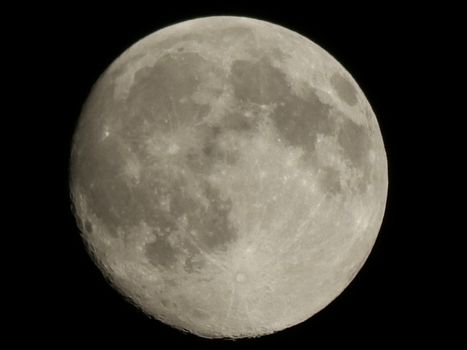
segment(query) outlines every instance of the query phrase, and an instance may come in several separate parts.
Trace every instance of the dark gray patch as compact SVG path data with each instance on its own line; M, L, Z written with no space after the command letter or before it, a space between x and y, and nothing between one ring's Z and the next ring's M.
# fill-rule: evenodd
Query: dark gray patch
M285 94L289 93L288 83L285 74L280 70L272 66L270 60L264 57L255 62L244 60L237 60L233 62L230 76L234 89L235 96L242 102L251 102L261 104L267 104L281 99Z
M127 155L126 151L121 148L120 144L117 140L113 138L99 144L94 144L94 149L88 149L75 159L74 177L79 185L82 189L88 204L93 213L106 224L110 232L114 232L127 215L132 209L126 207L131 201L131 192L126 182L115 175L122 172L125 158Z
M212 166L212 163L208 157L204 156L202 152L197 148L193 148L188 151L185 156L185 162L187 166L192 172L197 174L204 173L208 173Z
M238 153L233 150L226 149L220 146L220 142L225 135L225 131L241 131L239 130L247 131L240 128L249 128L245 123L233 121L233 119L228 116L222 121L222 126L214 126L208 128L203 142L202 151L203 156L207 158L212 164L223 163L232 165L237 161L239 157ZM226 119L231 121L224 122Z
M355 166L360 168L366 165L368 154L369 147L371 146L369 136L367 130L362 126L358 125L349 119L345 119L339 131L338 136L338 142L341 146L343 150L344 155L351 160L351 161Z
M232 113L225 116L223 120L223 127L228 130L230 130L241 133L252 131L257 124L257 121L253 118L246 117L244 114L238 113Z
M208 142L204 145L202 150L203 154L211 165L221 163L232 165L238 161L239 157L238 153L233 151L222 149L216 141L212 142Z
M188 151L185 156L185 162L188 168L194 173L198 174L202 173L206 173L210 170L212 165L210 160L208 157L204 156L202 152L197 148L193 148Z
M226 129L229 130L229 126L223 124L222 127L218 126L205 126L203 130L200 131L200 138L202 138L201 146L198 148L194 148L188 151L186 155L186 164L192 171L198 174L201 173L209 173L213 166L220 163L232 165L237 161L239 157L238 152L231 150L227 150L221 147L219 143Z
M372 170L370 164L368 156L372 145L371 139L366 128L356 124L347 118L339 131L338 136L338 142L342 148L343 155L350 160L353 167L362 172L361 176L356 183L356 189L360 192L366 191Z
M355 88L352 83L345 78L341 74L335 73L331 77L330 81L332 85L336 91L339 97L345 102L351 106L353 106L358 102L357 97L357 92Z
M177 287L181 284L180 283L176 278L177 277L168 277L165 279L165 283L170 287Z
M304 152L304 158L310 159L315 148L315 144L318 134L328 134L332 133L335 127L335 120L329 114L331 107L320 100L313 88L307 88L305 97L301 98L289 92L283 96L280 101L282 102L270 116L275 126L280 137L288 144L295 147L300 147Z
M337 169L329 167L324 167L326 168L321 169L322 173L320 176L320 181L321 185L325 191L331 194L336 194L340 192L341 192L340 173Z
M192 273L201 270L205 265L205 261L200 260L198 259L194 256L191 256L187 257L184 263L184 270L188 273Z
M125 102L126 111L124 117L124 130L130 137L135 134L140 137L155 128L162 130L173 130L182 125L192 125L208 113L210 109L209 105L201 105L189 99L196 90L203 77L202 74L210 67L209 63L197 54L188 52L164 55L154 66L142 68L135 74L134 83Z
M92 223L88 220L85 220L84 225L85 232L89 234L93 232L93 227Z
M155 266L159 266L168 267L174 264L177 260L177 250L173 248L167 240L159 239L155 242L149 243L145 245L144 250L145 248L145 254L151 264Z
M178 304L177 303L170 300L169 300L162 298L160 301L162 305L163 306L168 309L176 309L178 308Z

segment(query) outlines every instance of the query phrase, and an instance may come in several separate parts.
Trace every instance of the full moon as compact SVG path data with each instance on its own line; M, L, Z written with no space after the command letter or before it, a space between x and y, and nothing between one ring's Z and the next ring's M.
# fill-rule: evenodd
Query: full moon
M263 336L303 322L331 303L348 285L365 262L375 242L385 210L388 182L386 153L376 117L364 94L350 74L330 54L308 39L286 28L256 19L223 16L194 19L164 28L138 41L115 60L96 82L83 108L73 139L70 162L70 190L74 211L80 231L92 257L110 283L146 314L171 326L206 338L234 338Z

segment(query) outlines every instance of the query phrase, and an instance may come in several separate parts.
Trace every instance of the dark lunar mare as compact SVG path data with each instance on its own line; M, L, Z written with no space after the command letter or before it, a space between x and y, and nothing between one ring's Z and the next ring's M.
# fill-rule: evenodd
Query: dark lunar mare
M154 265L170 269L181 258L189 271L194 265L194 256L202 250L208 252L222 248L237 238L238 234L229 219L232 202L222 197L218 191L204 179L216 163L234 165L240 156L237 152L219 147L219 140L228 132L238 133L239 137L253 137L259 121L258 117L246 118L242 110L263 105L276 105L269 117L282 142L288 146L302 148L304 164L316 162L315 150L318 135L333 135L338 129L338 140L345 158L349 159L353 167L363 170L364 176L359 183L366 184L369 171L367 151L371 144L366 129L346 118L339 125L330 105L322 102L313 87L303 87L303 97L290 92L291 87L283 71L273 66L267 56L255 61L238 60L233 62L229 76L215 70L219 78L233 86L236 109L226 114L216 126L201 122L211 109L208 104L199 104L188 98L196 92L203 78L202 74L213 69L211 64L199 55L181 50L177 53L165 55L152 66L143 68L136 72L133 85L126 100L115 100L112 89L95 89L84 111L84 116L75 138L76 145L72 157L72 184L78 186L93 214L115 235L118 229L130 232L143 222L154 229L155 241L146 245L145 254ZM151 164L151 156L142 145L157 130L164 134L185 126L193 127L201 142L185 152L183 161L189 171L188 176L175 173L165 174L162 164ZM332 194L341 191L339 170L324 166L318 181ZM351 84L339 75L333 75L331 82L345 102L352 103L354 97ZM143 166L138 181L134 182L124 176L127 160L134 156ZM201 196L209 203L206 207L188 191L189 180L201 183ZM113 128L111 135L103 140L103 120ZM182 218L193 233L180 232ZM169 208L161 206L160 198L170 198ZM214 98L219 97L223 91L213 91ZM168 238L175 234L178 238L176 243Z

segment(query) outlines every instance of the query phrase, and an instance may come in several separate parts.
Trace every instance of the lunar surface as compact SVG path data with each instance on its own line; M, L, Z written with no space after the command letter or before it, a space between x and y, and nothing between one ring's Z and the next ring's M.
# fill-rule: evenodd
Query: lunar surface
M97 264L111 284L147 314L171 326L205 337L254 337L276 332L304 321L325 307L342 292L363 265L376 239L384 213L388 185L386 153L377 120L364 94L351 76L331 55L308 39L288 29L263 21L237 17L209 17L184 22L160 30L142 39L118 57L97 81L83 109L73 140L70 169L70 188L75 214L84 240Z

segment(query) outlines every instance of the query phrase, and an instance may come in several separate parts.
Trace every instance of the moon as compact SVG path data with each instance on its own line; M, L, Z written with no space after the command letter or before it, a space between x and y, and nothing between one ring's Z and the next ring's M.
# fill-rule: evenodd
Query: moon
M345 289L363 265L373 246L381 225L385 209L388 183L386 153L376 117L364 94L350 74L326 51L300 34L274 24L250 18L221 16L193 19L164 28L138 41L113 62L95 84L83 108L73 139L70 161L70 191L76 220L91 255L109 282L144 313L173 327L207 338L234 338L263 336L296 325L311 317L330 303Z

